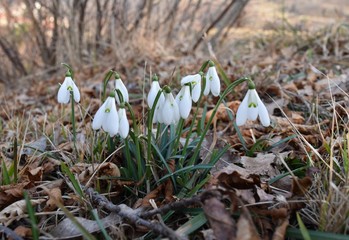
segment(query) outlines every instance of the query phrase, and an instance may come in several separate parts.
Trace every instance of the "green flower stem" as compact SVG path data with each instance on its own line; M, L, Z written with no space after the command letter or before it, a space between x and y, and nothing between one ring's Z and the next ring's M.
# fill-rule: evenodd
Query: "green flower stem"
M175 155L176 151L178 148L180 140L181 134L182 133L185 120L182 118L181 117L177 126L176 135L177 137L175 142L173 146L173 153L171 154Z
M136 172L134 167L134 163L133 165L130 151L129 144L127 139L126 138L124 142L125 144L125 153L126 157L127 165L128 170L132 173ZM138 181L141 179L137 178L137 182ZM137 177L139 177L138 175Z
M65 63L62 63L60 64L67 68L67 73L69 73L69 74L73 80L74 78L74 73L72 68L69 64Z
M179 161L179 163L183 165L184 157L186 154L187 148L189 144L190 137L192 133L195 122L196 121L199 109L200 104L201 106L201 102L203 95L203 94L205 87L206 81L205 77L203 77L204 81L203 82L203 87L202 85L200 96L196 106L196 109L193 116L192 120L187 136L184 147L183 146L182 156L183 156ZM209 61L208 60L206 65L207 65ZM196 130L200 131L199 128ZM199 131L198 134L199 136Z
M135 134L134 140L136 148L136 157L138 169L138 179L141 179L143 176L144 175L142 167L141 149L139 139L139 131L136 120L134 112L131 105L127 102L124 102L125 106L127 106L129 113L130 111L133 126L134 136ZM120 94L121 96L123 95L121 94ZM119 98L120 100L122 99L120 98ZM127 141L126 139L125 142ZM118 90L117 91L118 93Z
M223 101L226 96L238 85L249 79L249 78L244 77L235 81L229 85L220 97L220 98L216 104L211 115L203 132L198 143L194 153L192 157L187 165L193 165L199 154L203 140L204 140L212 122L215 115L220 105ZM189 181L188 179L186 186L182 189L191 189L198 175L198 170ZM181 191L178 195L179 198L184 197L185 193L184 191Z
M71 117L73 132L73 138L74 148L77 153L76 140L76 132L75 115L74 99L74 95L73 91L70 91L71 99L70 98L71 104Z
M162 93L162 92L163 91L159 90L154 101L153 105L148 114L147 124L148 129L147 144L147 153L146 172L146 179L150 179L149 178L151 174L152 160L151 152L152 146L152 137L153 119L156 107ZM160 125L159 123L158 126L158 130L159 132Z
M201 147L203 141L209 129L215 115L220 105L226 96L238 85L244 82L245 81L249 80L249 78L244 77L242 78L237 80L230 84L223 93L217 102L209 119L205 128L202 133L200 139L193 155L190 161L189 165L195 163L195 161L199 154Z
M114 71L113 70L109 70L107 74L105 76L103 82L103 87L102 98L102 102L104 102L106 97L106 88L108 84L109 80L110 80L114 73Z

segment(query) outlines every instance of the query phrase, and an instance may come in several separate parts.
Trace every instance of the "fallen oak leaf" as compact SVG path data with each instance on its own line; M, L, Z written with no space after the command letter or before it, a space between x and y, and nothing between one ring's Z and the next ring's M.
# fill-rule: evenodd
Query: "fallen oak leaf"
M60 239L70 239L81 238L83 235L80 230L74 223L73 221L68 218L67 218L62 221L50 231L50 234L54 237L56 237ZM89 233L93 233L98 232L100 231L100 227L96 221L80 217L75 217L75 220L79 222ZM106 217L101 219L101 223L103 224L104 228L108 228L108 227L117 225L117 224L121 223L121 217L114 213L112 213Z
M260 238L255 226L249 213L245 206L242 205L242 213L239 218L237 222L237 230L236 239L241 240L259 240Z
M44 211L52 211L58 208L57 204L56 203L57 201L62 204L63 204L62 193L60 188L54 188L50 190L49 189L45 189L45 190L49 196L49 198L46 203L46 206L44 207Z
M13 222L14 220L22 218L25 213L26 213L27 209L26 200L20 200L18 201L13 203L7 207L3 209L0 213L0 223L5 223L6 227L7 226ZM35 206L47 200L44 199L38 199L34 200L30 200L32 205Z
M273 235L272 240L284 240L286 236L286 231L289 224L289 222L288 218L285 218L285 220L284 218L282 222L281 220L281 223L277 226Z
M0 186L0 209L22 198L23 196L23 190L28 188L29 186L30 188L30 182L28 181L19 183L15 184L7 185Z
M304 196L305 194L312 184L312 181L310 177L308 176L305 177L301 179L296 178L298 177L293 177L292 182L291 193L292 191L293 196Z
M26 238L31 238L32 236L32 229L22 225L21 225L17 227L14 231L18 236Z
M208 220L213 231L215 237L220 240L231 239L231 240L235 239L236 232L235 231L236 226L234 221L229 214L225 208L225 205L218 198L220 197L219 194L214 194L211 192L207 192L202 195L203 207L204 212Z

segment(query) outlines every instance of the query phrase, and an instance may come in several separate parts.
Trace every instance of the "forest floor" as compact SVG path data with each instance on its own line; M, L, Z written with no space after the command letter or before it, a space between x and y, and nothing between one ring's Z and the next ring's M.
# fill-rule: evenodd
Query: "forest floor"
M43 79L43 74L11 91L1 86L0 129L1 164L0 213L1 231L14 239L42 237L46 239L101 238L122 239L141 237L152 239L160 235L173 239L286 239L347 239L349 224L348 177L349 171L349 44L348 7L342 9L346 1L340 0L319 4L314 0L305 2L296 0L280 5L278 1L252 1L245 9L246 13L227 37L233 39L221 47L205 46L203 52L184 56L153 57L146 64L144 59L122 63L117 68L130 93L130 104L135 115L133 121L129 111L131 134L125 141L117 137L111 139L102 131L92 131L91 123L94 115L102 103L103 79L109 69L91 66L75 70L75 78L81 94L81 100L75 107L76 144L73 141L73 129L70 105L57 104L57 91L64 78L64 73ZM184 122L178 133L173 129L160 136L156 133L149 138L147 127L148 108L146 98L152 73L158 73L162 87L167 84L178 92L181 77L198 72L204 61L210 58L216 62L221 77L223 90L242 77L249 76L254 80L258 93L268 109L272 126L264 127L258 122L249 121L239 128L234 124L236 111L247 90L245 83L239 85L224 99L225 103L215 107L220 98L211 96L203 97L193 108L191 118ZM149 150L154 161L150 177L147 171L149 162Z

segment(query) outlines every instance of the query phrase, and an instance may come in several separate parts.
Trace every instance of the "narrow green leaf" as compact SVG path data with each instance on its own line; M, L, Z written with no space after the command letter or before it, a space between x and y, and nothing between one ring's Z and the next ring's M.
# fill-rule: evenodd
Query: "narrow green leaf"
M30 222L32 226L32 235L34 240L38 240L39 238L39 233L37 224L37 220L35 214L34 209L32 205L27 192L25 190L24 195L25 199L28 213L30 220Z
M298 212L296 214L298 223L300 228L301 233L304 240L311 240L311 238L308 231L303 222Z

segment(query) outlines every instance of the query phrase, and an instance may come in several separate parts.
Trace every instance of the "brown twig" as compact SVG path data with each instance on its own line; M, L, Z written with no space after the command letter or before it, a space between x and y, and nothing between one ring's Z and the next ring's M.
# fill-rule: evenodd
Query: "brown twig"
M94 188L87 188L86 193L90 196L91 200L100 206L105 208L112 212L116 213L121 217L128 220L135 225L140 225L145 227L151 230L155 233L166 237L170 239L187 239L186 237L180 236L173 230L165 225L155 222L151 222L140 217L133 209L126 207L121 207L120 205L116 205L107 200L107 198L94 191Z
M146 212L143 212L138 215L142 218L149 218L157 214L165 214L170 211L173 210L184 208L194 204L197 204L201 202L201 197L199 196L194 196L194 197L187 199L182 199L176 202L173 202L165 205L157 209L153 209Z

